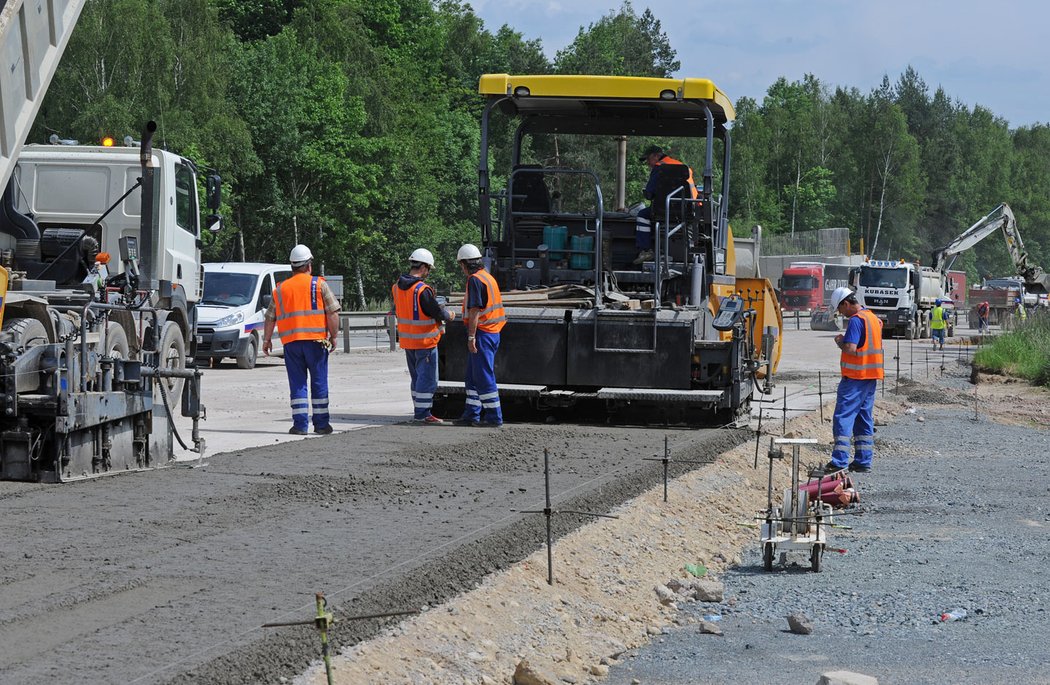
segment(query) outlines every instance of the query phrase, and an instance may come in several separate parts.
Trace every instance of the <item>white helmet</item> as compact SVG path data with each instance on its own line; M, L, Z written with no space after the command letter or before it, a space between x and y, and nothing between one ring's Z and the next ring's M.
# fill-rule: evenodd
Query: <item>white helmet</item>
M842 301L851 296L853 292L849 287L841 286L834 291L831 297L829 305L831 310L833 311L837 310Z
M457 261L480 259L482 256L478 248L472 244L464 244L459 250L457 254Z
M410 255L409 260L411 262L417 262L425 264L433 268L435 263L434 258L431 252L424 248L418 248Z
M289 261L292 266L295 267L301 266L312 260L313 256L309 248L302 244L298 244L290 251Z

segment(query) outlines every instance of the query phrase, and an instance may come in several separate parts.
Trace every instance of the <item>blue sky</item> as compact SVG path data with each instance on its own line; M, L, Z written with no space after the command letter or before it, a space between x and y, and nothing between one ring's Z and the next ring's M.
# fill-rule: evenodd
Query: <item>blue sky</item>
M878 85L885 73L894 82L908 65L914 66L932 92L939 86L970 108L979 103L1010 122L1011 127L1050 122L1050 4L1044 0L871 0L867 2L844 0L652 0L632 2L637 15L649 8L660 21L682 65L678 76L710 78L734 100L746 95L761 100L769 86L780 76L796 81L809 72L831 86L855 87L866 93ZM619 0L471 0L471 5L491 32L506 23L529 39L540 38L549 57L572 41L580 29L620 7Z

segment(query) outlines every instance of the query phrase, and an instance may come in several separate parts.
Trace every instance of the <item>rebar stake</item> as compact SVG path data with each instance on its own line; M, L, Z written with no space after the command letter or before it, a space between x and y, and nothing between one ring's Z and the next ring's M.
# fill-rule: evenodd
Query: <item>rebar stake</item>
M787 389L786 384L783 389L783 403L782 414L783 418L782 423L782 435L786 435L786 426L787 404Z
M823 409L822 375L820 371L818 371L818 399L820 410L820 420L823 425L825 419ZM757 467L757 455L756 457L756 469Z
M760 409L756 439L754 466L754 470L757 470L758 459L762 432L762 421L764 409L760 407Z
M894 358L896 361L896 377L895 394L899 394L900 372L900 339L898 338L896 342L897 344L896 356Z
M664 446L664 456L661 458L643 458L643 460L652 461L661 461L663 464L663 501L668 503L668 465L671 463L701 464L710 463L708 462L693 460L670 460L669 455L668 439L665 435Z
M974 393L974 405L975 411L973 419L974 423L979 421L978 408L978 387L975 382Z
M550 484L549 450L544 447L545 506L543 510L523 510L518 513L542 513L546 519L546 534L548 569L548 585L553 585L553 550L552 517L557 514L572 514L615 519L619 517L612 515L570 510L559 511L553 510L551 501Z
M327 602L323 592L317 592L315 596L316 604L316 616L310 620L265 623L262 628L312 625L319 631L322 645L322 656L325 666L328 685L333 685L333 676L328 638L328 631L337 621L332 612L327 610ZM341 622L419 614L417 610L392 612L368 615L352 616L337 620Z

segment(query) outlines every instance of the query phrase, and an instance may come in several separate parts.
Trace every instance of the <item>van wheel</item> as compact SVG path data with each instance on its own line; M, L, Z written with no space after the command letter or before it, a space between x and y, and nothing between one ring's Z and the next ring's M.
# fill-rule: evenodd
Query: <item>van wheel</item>
M251 369L255 367L257 361L258 349L258 341L255 335L252 333L246 346L244 353L236 358L237 367L241 369Z

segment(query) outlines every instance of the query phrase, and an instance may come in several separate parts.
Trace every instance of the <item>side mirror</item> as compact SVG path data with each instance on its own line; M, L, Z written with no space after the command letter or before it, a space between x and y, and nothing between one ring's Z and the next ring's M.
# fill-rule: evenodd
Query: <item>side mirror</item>
M205 227L211 232L215 233L221 230L223 226L222 217L217 214L211 214L206 217Z
M263 294L260 299L260 303L262 310L268 310L272 302L272 294Z
M214 212L218 210L221 205L222 194L221 185L221 177L217 174L208 174L206 181L206 206Z

